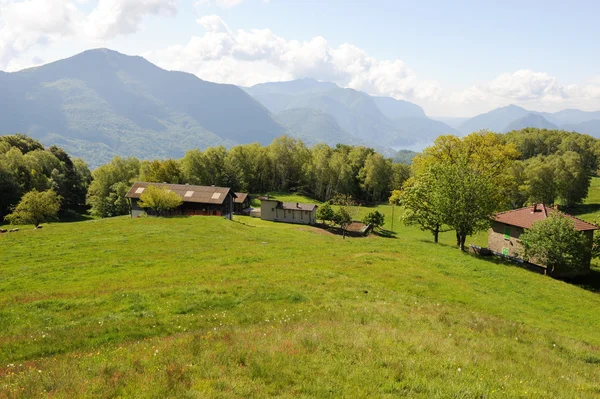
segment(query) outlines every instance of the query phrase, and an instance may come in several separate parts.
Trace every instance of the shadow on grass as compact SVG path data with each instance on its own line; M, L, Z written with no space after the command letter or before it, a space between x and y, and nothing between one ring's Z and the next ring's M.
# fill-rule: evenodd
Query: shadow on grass
M600 271L592 269L588 275L584 276L580 276L572 278L567 278L561 280L571 284L572 284L589 291L597 293L600 293Z
M384 238L396 238L397 233L393 231L382 229L373 229L372 233L377 236Z
M573 207L569 209L566 209L566 212L570 213L575 216L584 214L588 214L600 212L600 204L594 203L590 204L581 204Z
M595 293L600 293L600 270L591 269L590 274L574 277L569 277L546 275L550 278L570 284ZM492 255L488 256L484 256L472 253L469 253L469 255L497 265L502 265L512 267L517 267L539 274L545 274L545 268L526 262L521 263L513 261L497 256Z
M95 219L87 213L78 212L71 210L67 210L59 213L57 223L66 223L86 221Z

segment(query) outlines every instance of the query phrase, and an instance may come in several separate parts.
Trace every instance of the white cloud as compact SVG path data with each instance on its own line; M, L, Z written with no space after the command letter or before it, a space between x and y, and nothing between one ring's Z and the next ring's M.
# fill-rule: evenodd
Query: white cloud
M238 5L242 3L244 0L199 0L195 2L195 7L198 8L202 6L216 6L224 8L230 8ZM264 1L267 2L269 1Z
M214 14L198 18L197 23L205 29L204 35L192 37L187 44L173 46L146 54L150 60L168 69L178 69L193 73L205 80L248 86L267 81L285 80L303 77L311 77L321 80L333 81L342 86L366 91L378 95L388 95L404 99L437 98L441 93L440 87L434 82L419 80L414 72L400 60L377 60L355 46L348 44L332 47L324 37L317 36L307 41L286 40L267 29L242 30L232 31L222 19Z
M70 1L58 0L29 0L20 2L6 1L0 4L0 68L7 66L19 54L38 44L45 45L61 38L75 34L82 16L79 10Z
M147 15L152 15L173 16L176 12L176 0L100 0L97 6L88 17L86 31L90 37L102 39L109 39L122 34L128 34L136 32L139 30L142 18Z
M487 111L496 107L514 104L533 110L555 111L570 107L574 107L586 110L595 110L600 108L600 80L594 78L584 85L565 85L560 83L556 77L544 72L537 72L525 69L510 73L504 73L489 81L450 95L443 101L445 105L451 108L460 107L471 110L476 113Z
M147 15L173 16L176 12L176 0L99 0L97 5L90 14L86 15L77 7L86 0L0 0L0 69L14 69L24 63L19 59L20 55L37 46L47 46L63 38L84 38L90 41L111 39L116 36L133 33L139 30L143 17Z

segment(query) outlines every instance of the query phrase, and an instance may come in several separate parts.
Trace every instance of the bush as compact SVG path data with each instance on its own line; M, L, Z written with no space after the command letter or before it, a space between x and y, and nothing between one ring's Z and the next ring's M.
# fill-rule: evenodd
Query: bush
M591 254L590 244L584 235L575 229L573 221L559 213L554 212L545 219L534 223L532 227L520 236L524 249L524 257L527 259L534 259L535 262L546 266L551 274L561 273L583 269L588 266Z
M367 224L371 224L374 228L379 228L384 225L385 221L385 216L381 213L377 211L375 211L368 213L363 219L363 223Z

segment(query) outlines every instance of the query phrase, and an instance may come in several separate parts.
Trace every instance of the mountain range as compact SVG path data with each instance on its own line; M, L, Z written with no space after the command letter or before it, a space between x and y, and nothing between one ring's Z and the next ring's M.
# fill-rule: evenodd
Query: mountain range
M583 111L575 109L568 109L553 113L532 111L526 109L515 105L511 105L499 108L486 113L478 115L463 122L457 126L461 133L466 134L483 129L487 129L498 132L504 133L529 127L544 129L561 129L569 131L575 131L580 133L589 134L595 137L600 137L600 111L592 112Z
M57 144L74 156L82 157L94 168L116 156L135 156L142 159L179 158L189 149L221 145L229 147L239 144L258 142L265 145L284 134L301 139L308 145L323 143L334 146L339 143L370 146L390 157L396 156L395 150L428 144L441 134L465 134L482 129L504 132L525 127L559 128L587 133L600 137L600 112L566 110L554 113L535 112L513 105L497 109L466 120L462 118L441 118L437 120L428 117L419 105L393 98L372 96L363 92L308 78L284 82L263 83L247 88L209 82L187 73L162 69L141 57L125 55L108 49L95 49L52 63L11 73L0 71L0 134L26 133L48 145Z
M83 157L93 168L108 161L115 155L134 156L144 159L180 157L189 149L221 145L227 146L255 142L267 145L276 137L285 134L302 139L309 145L322 142L332 145L339 143L370 145L390 155L396 154L387 147L409 145L426 137L456 131L444 124L427 118L421 107L411 103L383 97L372 97L365 93L310 79L264 84L245 89L232 85L207 82L191 74L162 69L141 57L129 56L107 49L94 49L52 63L11 73L0 72L0 134L25 133L47 144L57 144L75 156ZM413 135L412 131L419 131L419 136Z

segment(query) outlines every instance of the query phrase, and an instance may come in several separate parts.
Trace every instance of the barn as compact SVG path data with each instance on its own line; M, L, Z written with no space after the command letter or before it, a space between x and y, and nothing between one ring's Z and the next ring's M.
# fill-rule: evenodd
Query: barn
M221 216L231 219L234 207L234 202L236 195L230 188L206 186L140 182L135 182L126 195L130 201L131 217L139 217L144 211L151 215L151 211L140 207L138 203L143 192L149 186L153 186L169 190L180 196L183 201L181 206L171 211L169 215L186 215Z

